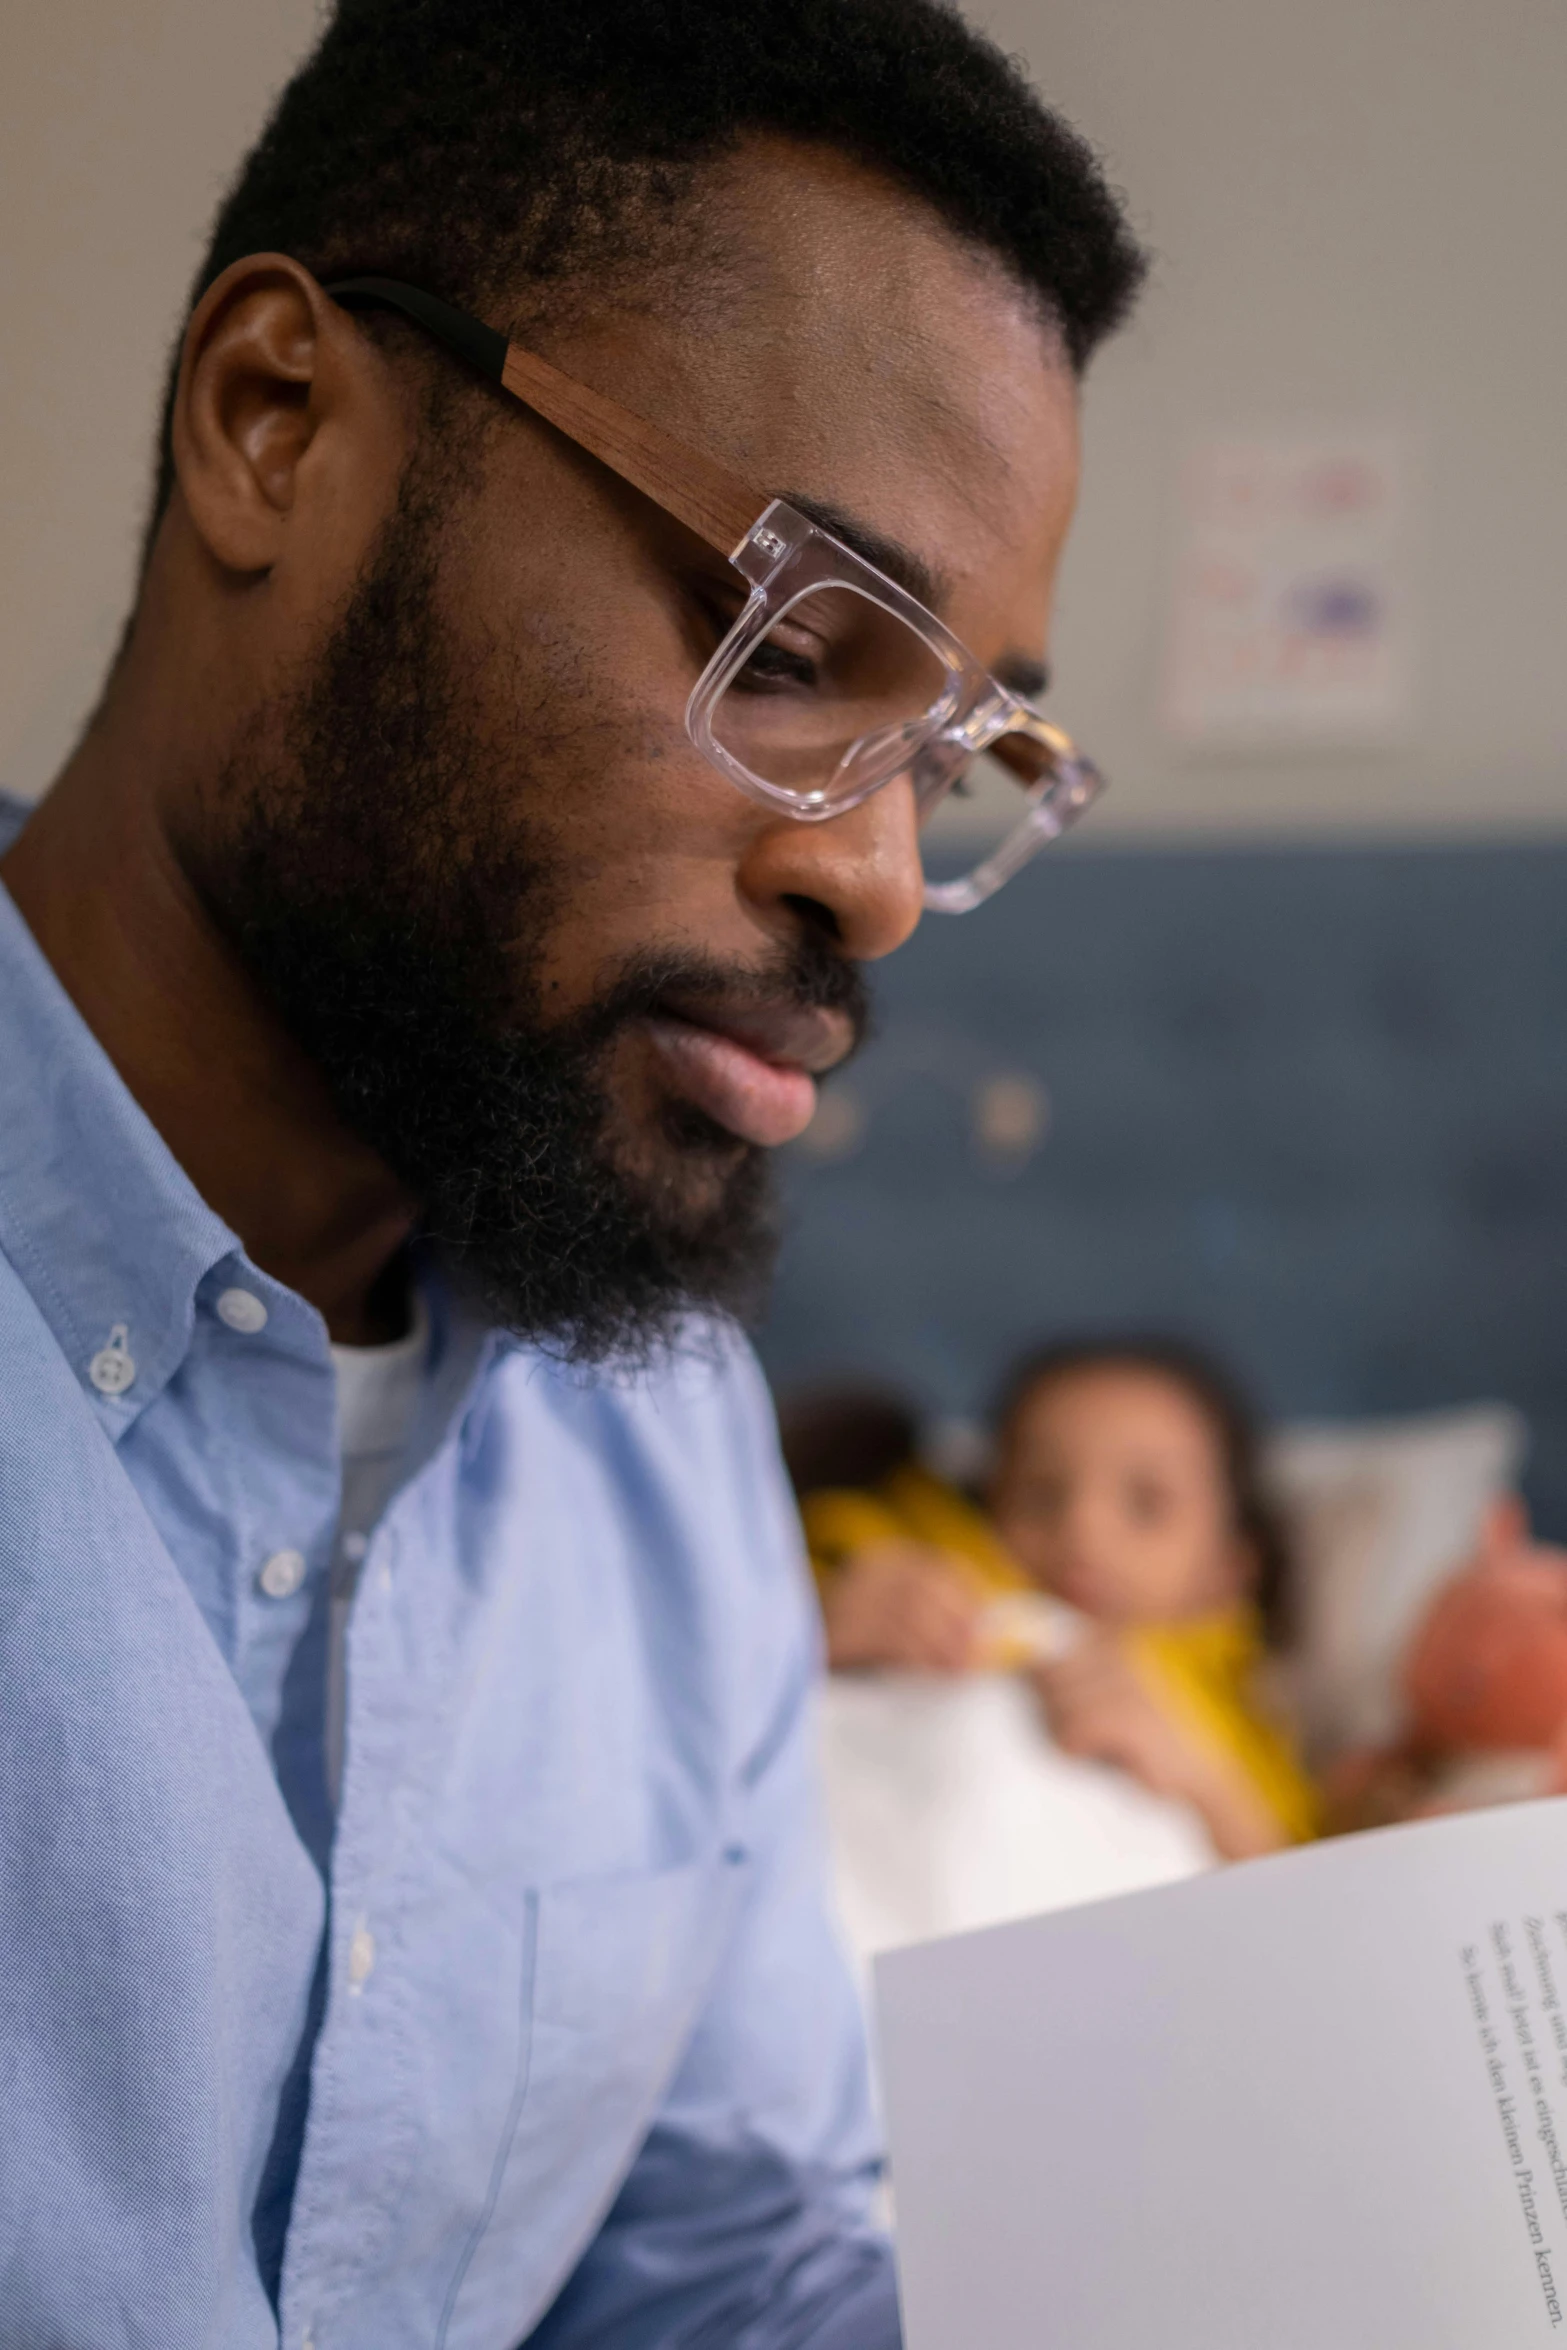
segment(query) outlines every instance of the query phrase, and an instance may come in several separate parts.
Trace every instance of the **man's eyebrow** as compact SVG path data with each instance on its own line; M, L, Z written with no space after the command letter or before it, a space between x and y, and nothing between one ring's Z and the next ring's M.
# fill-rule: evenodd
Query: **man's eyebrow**
M886 575L929 609L938 612L947 595L949 584L918 555L898 540L886 537L841 508L827 502L790 494L783 501Z
M1001 684L1024 700L1037 702L1048 690L1052 673L1046 662L1019 652L1010 652L1000 657L992 673Z
M785 502L894 581L930 610L939 612L949 592L947 581L922 558L902 543L884 536L835 504L802 496L788 495ZM1024 700L1038 700L1048 689L1051 674L1047 662L1015 650L1002 656L992 671L998 682Z

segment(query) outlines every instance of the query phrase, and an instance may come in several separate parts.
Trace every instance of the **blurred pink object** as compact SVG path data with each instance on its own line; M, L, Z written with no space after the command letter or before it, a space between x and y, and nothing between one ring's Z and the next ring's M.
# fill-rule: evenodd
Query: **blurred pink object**
M1567 1790L1567 1551L1532 1544L1522 1504L1510 1498L1492 1507L1476 1562L1441 1590L1428 1610L1409 1654L1404 1680L1414 1740L1429 1751L1550 1752L1554 1766L1547 1778L1551 1790Z

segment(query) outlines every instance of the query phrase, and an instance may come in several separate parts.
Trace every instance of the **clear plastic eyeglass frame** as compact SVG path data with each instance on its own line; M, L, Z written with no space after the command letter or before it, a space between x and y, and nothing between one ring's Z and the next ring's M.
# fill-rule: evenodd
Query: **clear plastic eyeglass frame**
M958 880L925 882L925 903L934 912L965 913L995 893L1036 853L1077 821L1103 790L1103 778L1066 735L990 674L934 614L885 574L783 500L768 498L718 464L449 304L401 281L364 276L327 285L325 291L345 308L388 308L408 318L684 523L732 564L748 585L747 601L690 692L684 719L692 744L718 771L754 799L801 822L822 822L845 813L900 776L909 775L922 823L979 757L989 754L1019 786L1019 820L990 853ZM858 735L806 789L769 779L736 755L714 728L723 698L780 623L825 591L854 595L914 635L933 688L918 706Z
M743 791L803 822L821 822L848 811L903 774L909 774L922 820L986 751L1011 770L1020 787L1019 822L988 856L958 880L925 883L925 902L933 911L966 912L990 897L1038 851L1076 822L1103 790L1103 778L1066 735L995 679L929 609L832 535L782 501L772 501L730 557L752 590L744 609L701 674L689 698L685 720L693 744ZM862 596L915 634L944 671L944 684L931 704L914 719L867 734L851 745L829 780L803 792L771 781L738 760L714 733L713 717L723 694L783 617L816 594L832 588Z

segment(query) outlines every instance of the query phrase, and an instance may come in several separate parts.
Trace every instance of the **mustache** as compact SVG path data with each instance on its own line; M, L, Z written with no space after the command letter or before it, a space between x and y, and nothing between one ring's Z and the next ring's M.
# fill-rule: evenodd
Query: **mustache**
M860 966L833 951L826 941L807 933L790 949L762 964L742 963L698 952L653 949L627 959L581 1018L578 1033L584 1045L601 1045L630 1023L676 1006L688 1017L703 1010L735 1016L766 1009L827 1010L844 1016L852 1031L853 1042L845 1061L859 1051L873 1030L873 1007L869 987Z

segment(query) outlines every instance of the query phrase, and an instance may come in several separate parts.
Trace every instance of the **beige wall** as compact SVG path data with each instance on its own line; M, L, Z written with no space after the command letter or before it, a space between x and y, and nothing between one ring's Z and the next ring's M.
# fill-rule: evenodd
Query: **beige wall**
M0 550L0 785L32 795L45 787L93 696L124 613L146 493L148 457L164 359L221 187L316 20L310 0L13 0L0 8Z
M1567 825L1567 305L1561 294L1567 243L1567 7L1557 0L1107 0L989 0L981 12L1106 152L1160 258L1143 318L1095 372L1089 404L1089 483L1057 637L1058 705L1115 775L1110 821L1136 826L1430 827L1475 819L1510 829ZM302 0L27 0L0 12L0 316L0 780L29 793L43 788L91 697L126 601L163 354L222 182L316 20ZM1153 720L1174 469L1190 437L1214 431L1337 423L1395 425L1424 450L1418 574L1421 644L1417 723L1406 747L1374 758L1196 759L1171 753Z
M1550 0L987 0L986 19L1104 150L1160 259L1143 315L1092 378L1087 412L1089 466L1080 535L1065 581L1057 648L1062 715L1101 751L1116 784L1106 819L1164 824L1439 826L1480 819L1505 828L1567 827L1567 149L1567 5ZM1416 517L1414 590L1420 636L1415 725L1407 748L1371 758L1197 761L1172 754L1153 724L1175 467L1192 436L1237 428L1365 422L1405 431L1420 450L1424 492Z

